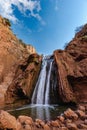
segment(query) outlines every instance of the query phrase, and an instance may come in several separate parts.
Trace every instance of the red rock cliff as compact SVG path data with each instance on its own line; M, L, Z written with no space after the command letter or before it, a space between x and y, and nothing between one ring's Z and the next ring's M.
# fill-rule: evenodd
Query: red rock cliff
M59 92L58 92L62 102L66 102L64 103L70 102L74 102L72 101L79 102L87 102L87 25L85 25L80 32L77 33L73 39L66 47L64 51L58 50L54 51L54 57L56 62L57 68L58 80L59 86L58 88Z
M18 66L16 72L15 70L15 75L13 80L11 84L9 86L6 92L5 98L5 102L8 103L12 103L20 99L26 99L27 97L28 101L29 102L30 102L33 91L38 77L40 69L42 57L37 54L31 54L27 59L21 62Z
M36 53L35 49L31 46L25 45L22 41L22 40L17 39L17 38L12 32L10 28L10 23L8 19L2 18L0 15L0 104L4 102L4 94L5 94L8 87L12 81L15 74L15 72L20 61L20 60L24 60L25 58L29 57L30 54L35 53Z

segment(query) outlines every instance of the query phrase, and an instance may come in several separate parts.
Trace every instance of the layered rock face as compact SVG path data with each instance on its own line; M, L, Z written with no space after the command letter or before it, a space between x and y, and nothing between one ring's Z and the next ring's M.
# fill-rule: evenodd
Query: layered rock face
M19 64L15 73L15 74L14 78L12 82L9 86L6 92L5 99L6 99L6 103L12 103L17 100L19 99L26 98L29 100L30 103L32 93L34 89L39 73L41 64L41 60L42 58L37 54L33 54L31 55L24 61Z
M77 33L73 39L66 47L64 51L60 50L56 50L54 53L54 57L56 62L57 67L58 81L59 86L58 89L61 100L61 101L66 103L69 102L74 101L83 102L87 102L87 25L85 25L80 32Z
M10 24L8 19L2 18L0 15L0 103L1 105L4 101L4 94L5 94L8 87L12 81L15 74L15 72L20 61L20 60L24 60L24 59L29 57L30 54L36 53L35 49L32 46L23 44L23 42L22 41L17 39L17 38L12 32L10 28Z

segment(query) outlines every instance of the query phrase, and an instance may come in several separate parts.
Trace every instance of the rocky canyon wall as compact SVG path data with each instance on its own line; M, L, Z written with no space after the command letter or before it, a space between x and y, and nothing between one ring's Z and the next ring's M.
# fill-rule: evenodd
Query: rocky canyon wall
M42 57L37 54L33 54L31 55L25 60L19 64L16 71L15 70L15 74L14 78L12 82L9 86L6 92L5 98L5 102L8 103L12 103L20 99L28 99L29 104L30 103L32 94L37 80L40 70L41 63Z
M0 16L0 102L1 100L0 105L5 102L6 103L11 103L15 102L15 101L23 98L28 99L29 103L30 102L32 93L36 83L40 70L42 59L42 57L37 54L36 51L33 46L24 44L22 40L17 39L17 38L12 32L10 28L10 24L8 20ZM57 81L57 92L54 94L59 94L55 97L58 97L58 101L59 103L80 102L87 102L87 25L86 25L78 32L77 32L75 36L70 43L66 46L64 50L55 50L53 54L54 59L55 61L54 63L55 69L52 70L51 81L51 88L53 87L52 83ZM53 92L52 90L50 94L52 97ZM56 75L58 76L56 78L55 74ZM5 96L5 101L4 99Z
M61 98L62 102L68 103L69 102L87 102L87 25L85 25L81 30L80 32L76 33L75 37L72 40L66 47L65 50L58 50L54 51L54 56L57 67L58 81L59 85L58 89L60 98Z
M18 39L13 33L10 26L11 26L10 21L8 19L4 18L3 19L0 15L0 105L4 103L4 96L6 93L6 91L8 87L11 83L12 82L15 75L15 71L16 71L20 62L25 61L25 59L29 57L30 54L32 54L36 53L36 51L33 46L29 45L25 45L27 44L23 43L23 41Z

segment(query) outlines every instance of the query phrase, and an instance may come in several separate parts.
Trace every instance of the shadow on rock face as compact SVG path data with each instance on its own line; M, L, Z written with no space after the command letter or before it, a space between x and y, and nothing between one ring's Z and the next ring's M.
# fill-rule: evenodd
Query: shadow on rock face
M41 56L40 56L37 54L33 54L31 55L24 61L22 61L22 62L18 67L15 73L15 74L14 78L12 82L8 88L5 96L6 102L7 103L12 103L17 100L20 99L28 99L29 101L30 102L32 94L33 91L37 80L41 65L41 58L42 60Z

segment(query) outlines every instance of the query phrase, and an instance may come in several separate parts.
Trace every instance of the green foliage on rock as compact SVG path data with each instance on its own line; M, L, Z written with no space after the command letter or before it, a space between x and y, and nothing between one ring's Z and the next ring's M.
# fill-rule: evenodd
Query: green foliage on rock
M64 50L65 49L68 47L69 43L67 41L64 46Z
M85 36L81 37L82 40L86 40L87 42L87 35L83 35Z
M11 27L11 23L9 19L5 18L4 19L5 24L9 26L10 27Z
M75 32L75 34L81 31L84 26L85 25L81 25L81 26L76 27Z
M26 44L20 39L19 40L19 44L20 44L25 48L26 48Z

